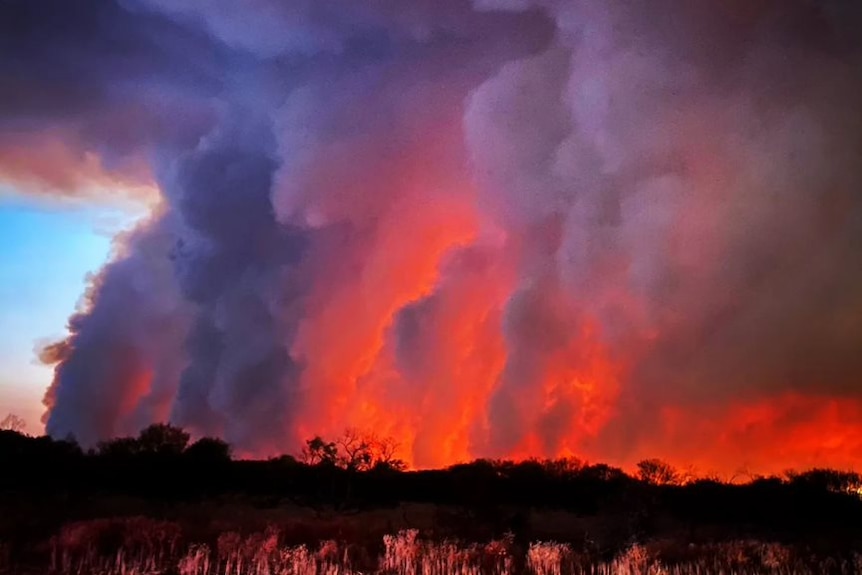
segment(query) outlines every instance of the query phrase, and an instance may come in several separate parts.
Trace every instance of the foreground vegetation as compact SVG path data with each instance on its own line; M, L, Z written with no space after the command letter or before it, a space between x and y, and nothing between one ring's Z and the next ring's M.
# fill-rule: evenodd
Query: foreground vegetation
M573 459L516 462L483 460L439 470L407 471L398 459L394 444L351 432L332 441L313 437L300 454L261 461L234 460L226 443L206 437L191 444L185 431L161 424L144 430L138 437L116 439L84 452L76 443L0 430L0 573L242 575L335 573L485 574L666 573L862 573L862 503L859 476L852 472L816 469L777 477L753 477L741 484L687 476L658 460L642 461L635 476L603 464L589 464Z
M382 546L371 549L355 544L326 540L314 546L284 544L282 534L275 528L245 536L233 531L222 533L214 542L190 544L180 551L181 532L175 524L137 519L84 522L67 526L51 542L51 564L47 571L53 574L134 575L157 574L202 575L292 575L377 573L391 575L490 575L533 574L538 575L623 574L792 574L857 573L862 571L862 556L855 554L839 560L804 556L786 546L745 541L682 547L674 543L658 542L647 545L634 544L610 559L603 560L564 543L535 542L521 548L511 535L485 543L464 544L453 541L436 542L420 538L417 530L408 530L382 537Z

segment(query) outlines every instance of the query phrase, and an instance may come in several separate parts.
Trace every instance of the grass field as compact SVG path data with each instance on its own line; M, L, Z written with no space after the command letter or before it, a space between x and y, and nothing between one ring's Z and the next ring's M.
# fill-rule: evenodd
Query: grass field
M188 543L177 524L141 518L78 522L67 526L52 539L45 550L50 556L49 564L38 573L62 575L353 575L365 574L398 575L570 575L583 574L606 575L752 575L756 574L801 575L849 574L862 572L862 556L828 559L811 557L804 552L784 545L754 541L738 541L701 545L682 545L669 541L656 541L643 545L634 543L612 557L597 557L587 551L576 550L570 544L545 541L519 545L511 535L483 543L465 543L453 540L434 541L411 529L384 536L376 545L363 545L346 541L325 540L315 544L285 545L283 534L275 527L244 535L231 531L222 532L215 541ZM25 573L6 566L5 573Z

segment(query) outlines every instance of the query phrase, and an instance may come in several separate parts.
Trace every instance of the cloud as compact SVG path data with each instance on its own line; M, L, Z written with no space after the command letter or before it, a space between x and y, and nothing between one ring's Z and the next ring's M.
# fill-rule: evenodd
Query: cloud
M45 135L25 134L22 138L14 135L6 141L0 141L0 180L15 194L52 200L105 201L110 203L151 206L157 202L159 196L148 167L143 160L129 161L128 165L108 171L96 154L66 145L61 137Z
M34 185L70 191L150 178L161 194L159 211L120 243L120 254L95 279L85 308L73 318L48 398L47 431L58 436L72 431L89 443L167 417L197 432L223 435L245 454L265 455L293 449L307 436L356 426L396 436L415 465L438 465L477 456L523 457L573 454L625 464L653 455L728 469L735 458L766 466L770 452L780 452L783 465L843 463L857 451L854 426L844 443L812 431L851 423L859 399L862 273L855 263L862 244L862 145L860 11L852 1L756 3L556 1L254 2L255 11L228 3L126 0L44 10L45 3L15 0L0 7L0 74L14 79L0 87L0 172ZM799 450L775 447L806 434L815 435ZM678 431L696 427L699 450ZM737 437L752 445L749 451L730 447ZM814 415L798 416L809 399Z
M217 52L204 35L180 29L164 18L129 14L113 2L86 1L75 6L39 0L33 2L13 0L0 6L0 74L4 79L0 95L0 178L20 192L43 197L75 198L110 195L128 195L153 203L152 155L188 145L206 132L214 114L211 99L220 84L215 67L207 62Z

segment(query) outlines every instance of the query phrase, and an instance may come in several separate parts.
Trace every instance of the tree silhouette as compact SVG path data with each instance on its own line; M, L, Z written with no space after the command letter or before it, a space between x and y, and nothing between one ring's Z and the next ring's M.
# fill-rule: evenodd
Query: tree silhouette
M648 459L642 461L637 464L639 479L647 483L654 485L669 485L678 484L680 480L679 473L669 464L659 459Z
M338 446L333 442L327 442L319 436L315 437L306 441L306 445L303 449L300 455L300 461L309 465L328 465L335 466L338 460Z
M862 476L855 472L816 468L800 473L792 470L785 473L786 477L793 485L834 492L834 493L857 494L862 490Z
M388 470L400 471L406 468L405 462L397 457L399 443L391 438L380 438L373 434L365 434L354 428L349 428L339 437L333 441L328 441L318 436L306 441L306 445L298 457L301 462L310 465L327 465L336 466L349 471Z
M370 468L373 463L374 457L371 440L363 436L356 428L348 428L344 433L336 442L339 449L339 455L338 459L340 466L350 471L364 471Z
M400 445L394 438L389 437L381 439L374 437L372 440L372 447L374 456L373 461L372 468L379 470L389 470L402 471L406 469L406 463L397 456Z
M228 443L218 438L205 437L196 441L185 449L184 455L196 461L210 463L229 462L231 459L231 448Z
M0 430L6 430L24 434L26 427L26 423L24 419L10 412L0 423Z
M190 438L189 434L180 428L171 426L170 424L159 423L151 425L140 432L138 439L139 448L142 453L148 453L162 455L178 455L182 453L188 444Z
M105 457L114 458L129 458L140 454L140 444L137 439L130 437L121 437L98 443L97 448L98 454Z
M544 469L549 475L562 477L570 476L582 470L585 466L583 461L574 457L564 457L556 459L543 461L542 465Z
M180 428L161 423L151 425L141 431L137 438L127 437L118 438L99 443L97 449L99 454L110 457L130 457L145 454L163 456L178 456L184 452L189 442L190 435Z

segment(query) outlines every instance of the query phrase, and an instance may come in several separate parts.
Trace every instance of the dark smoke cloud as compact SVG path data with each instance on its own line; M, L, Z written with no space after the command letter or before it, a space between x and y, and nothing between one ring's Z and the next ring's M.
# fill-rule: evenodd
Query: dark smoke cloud
M203 431L225 435L241 445L271 443L273 448L287 432L291 414L288 387L298 368L288 352L295 322L290 320L292 298L300 296L302 286L292 275L294 265L301 259L305 237L303 233L278 224L270 201L270 192L277 164L274 158L275 144L271 133L248 117L244 126L224 126L176 162L174 175L165 193L191 229L175 254L175 271L181 290L195 306L195 318L186 349L188 364L180 382L172 420Z
M46 394L46 404L50 409L48 432L60 437L72 434L86 445L120 434L131 434L151 422L166 419L177 391L177 382L186 362L182 350L191 317L189 305L180 298L169 257L177 234L177 219L167 214L157 216L143 229L134 232L121 240L126 246L113 262L94 279L87 294L85 307L69 320L69 329L74 335L65 342L49 347L42 357L49 363L57 363L54 382Z
M862 403L862 266L862 41L862 9L851 0L777 2L488 0L176 2L161 0L89 1L72 5L15 0L0 9L0 150L21 136L59 135L70 148L95 152L110 172L144 162L161 191L162 205L149 221L119 243L119 256L96 277L85 308L70 321L71 337L53 351L59 365L47 398L49 434L74 433L87 443L166 417L199 433L219 433L251 455L291 449L306 434L362 423L402 436L416 465L445 463L461 457L574 453L626 462L652 449L696 453L672 442L674 413L719 417L738 404L765 405L800 414L795 398L815 397ZM808 419L780 415L769 421L784 430ZM714 441L705 429L691 441Z
M222 82L219 62L228 56L202 33L178 27L169 20L154 16L131 15L113 1L87 0L76 4L46 1L9 0L0 7L0 111L0 173L33 190L72 194L93 178L82 177L81 171L98 169L122 183L147 183L152 177L146 166L155 150L181 149L193 144L213 124L212 99L220 90ZM87 153L97 158L97 166L84 166ZM26 163L15 152L29 149Z

